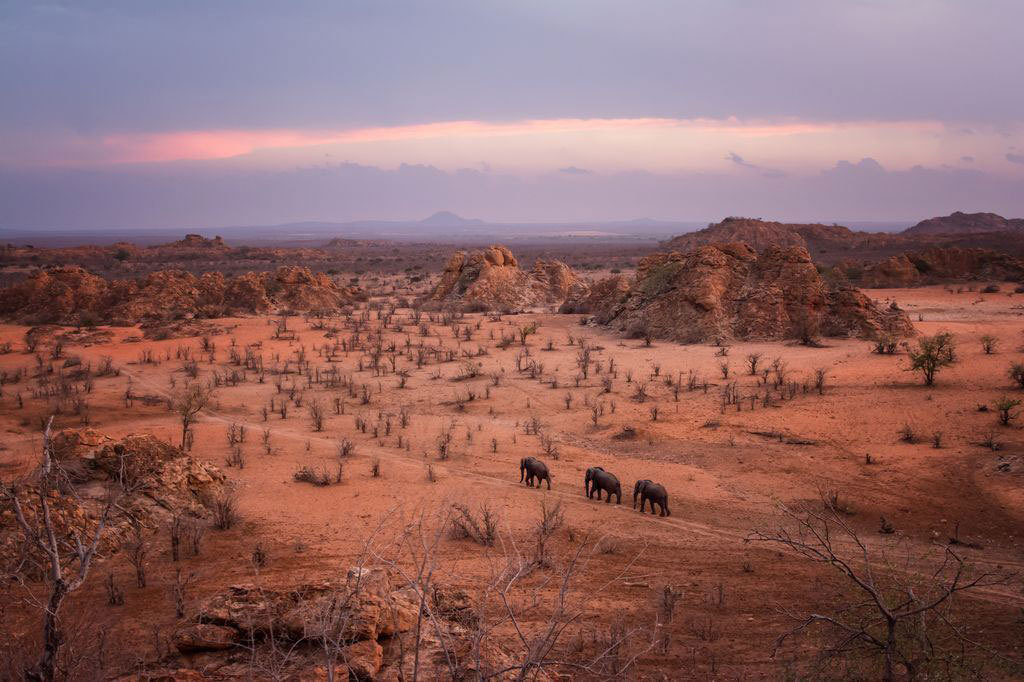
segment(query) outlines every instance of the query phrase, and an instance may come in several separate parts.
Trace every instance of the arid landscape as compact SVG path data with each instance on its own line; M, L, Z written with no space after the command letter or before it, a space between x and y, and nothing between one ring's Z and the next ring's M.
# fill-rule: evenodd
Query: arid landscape
M464 0L116 2L37 0L0 3L0 593L0 682L569 682L768 681L940 682L1024 680L1024 104L1021 0L771 0L477 2Z
M51 653L65 679L720 679L832 677L1010 678L1020 674L1024 625L1024 430L1024 299L1020 283L967 274L919 287L856 290L814 262L802 244L709 243L686 252L635 253L636 268L577 272L561 261L557 245L531 265L503 246L451 254L450 246L424 245L425 254L447 254L414 271L404 264L360 274L283 247L266 252L266 265L235 274L189 256L193 272L152 268L128 276L80 268L73 250L36 247L32 267L8 248L0 343L4 599L4 676L15 678ZM191 237L147 259L169 267L194 249L233 249L219 241ZM57 623L43 623L57 584L64 586ZM123 244L119 267L131 268L140 251ZM646 479L662 507L633 492ZM530 457L542 461L549 475L534 482Z

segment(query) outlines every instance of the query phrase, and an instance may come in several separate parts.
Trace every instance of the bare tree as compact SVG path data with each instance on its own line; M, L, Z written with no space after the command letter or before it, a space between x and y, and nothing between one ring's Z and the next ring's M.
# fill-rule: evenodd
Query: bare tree
M889 566L884 549L876 557L836 506L824 497L822 507L809 506L799 509L781 508L786 524L771 532L755 531L749 539L781 545L802 557L830 567L841 575L846 592L824 612L796 613L789 609L783 611L797 623L776 640L774 654L787 639L815 628L823 629L827 640L819 654L823 665L860 657L876 669L866 675L891 680L904 676L912 679L918 676L930 677L928 670L947 670L947 665L964 664L968 649L980 648L956 622L955 595L972 589L1006 583L1010 575L976 570L949 546L938 545L933 555L912 559L909 550L898 567Z
M66 476L53 456L51 434L52 416L47 423L44 433L42 458L35 487L34 518L30 521L22 504L17 486L4 486L1 492L10 506L28 546L41 554L45 566L49 595L45 603L40 605L43 610L42 651L37 662L24 672L26 679L50 682L56 677L59 650L65 640L61 622L61 610L67 597L82 586L87 577L109 519L116 507L121 493L121 488L112 487L98 516L95 529L89 534L73 527L59 528L55 522L51 510L50 495L67 483Z

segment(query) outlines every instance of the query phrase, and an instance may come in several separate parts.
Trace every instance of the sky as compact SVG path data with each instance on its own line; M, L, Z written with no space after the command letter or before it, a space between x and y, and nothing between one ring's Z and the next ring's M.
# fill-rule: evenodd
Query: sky
M963 209L1024 216L1024 51L1018 46L1024 6L1019 0L424 0L192 1L122 0L61 2L0 1L0 229L174 228L319 220L418 219L441 209L493 221L716 220L730 214L792 220L913 220Z

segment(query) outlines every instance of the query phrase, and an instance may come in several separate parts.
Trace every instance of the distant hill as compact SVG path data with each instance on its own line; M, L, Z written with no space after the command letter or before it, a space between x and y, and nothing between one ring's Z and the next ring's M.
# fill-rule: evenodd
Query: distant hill
M418 222L423 225L430 226L460 226L483 225L485 221L478 219L467 219L449 211L440 211Z
M722 221L695 232L680 235L666 242L663 246L676 251L685 252L704 245L737 242L743 242L759 252L771 247L785 247L798 246L806 248L813 252L830 251L845 251L869 248L878 248L900 239L890 234L855 231L840 225L786 223L739 217L727 217Z
M958 211L946 216L927 219L905 230L901 234L912 237L945 234L965 235L998 232L1011 232L1024 231L1024 219L1007 219L997 214L981 212L977 213L965 213Z

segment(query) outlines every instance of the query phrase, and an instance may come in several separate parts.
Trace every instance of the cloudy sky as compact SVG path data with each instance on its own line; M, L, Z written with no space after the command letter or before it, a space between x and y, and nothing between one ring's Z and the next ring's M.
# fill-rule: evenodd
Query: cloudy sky
M62 2L0 1L0 228L194 227L307 220L412 219L443 209L490 220L717 219L730 213L806 221L915 219L962 209L1024 216L1024 50L1019 49L1024 6L1019 0L470 0L190 1L124 0Z

